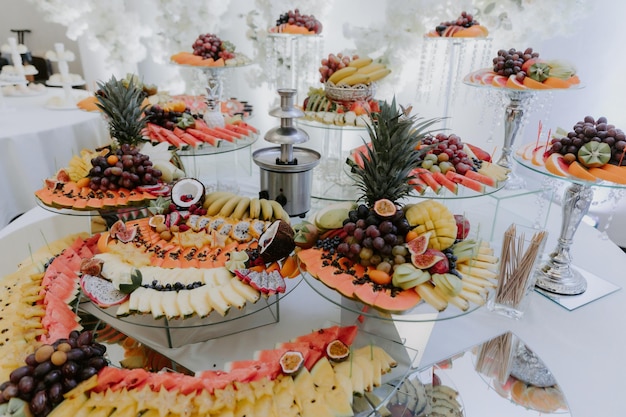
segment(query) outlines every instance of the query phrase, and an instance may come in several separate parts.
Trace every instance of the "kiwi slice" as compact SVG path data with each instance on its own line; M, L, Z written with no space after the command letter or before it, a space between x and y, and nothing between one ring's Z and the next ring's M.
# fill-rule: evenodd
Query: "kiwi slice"
M584 144L579 150L577 154L578 159L581 164L588 168L595 167L600 167L608 163L611 157L611 148L607 143L601 142L591 141Z

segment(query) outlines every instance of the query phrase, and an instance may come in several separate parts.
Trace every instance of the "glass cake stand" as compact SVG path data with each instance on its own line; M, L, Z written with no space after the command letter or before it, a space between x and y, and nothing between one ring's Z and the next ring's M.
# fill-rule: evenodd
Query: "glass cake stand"
M594 187L609 188L616 192L616 198L620 198L622 192L626 186L608 181L589 182L571 177L563 177L555 175L549 172L542 166L535 165L516 154L514 159L521 165L537 173L569 183L562 197L562 222L557 246L549 255L547 260L536 273L536 287L548 293L558 295L581 295L587 290L587 279L600 280L588 272L573 266L570 251L574 236L581 221L588 212L593 199Z
M523 90L479 84L470 80L467 75L463 81L467 85L474 87L486 89L498 95L505 103L504 118L504 134L502 152L496 163L504 167L511 169L505 188L512 190L524 188L525 184L524 180L515 174L513 167L512 151L516 140L520 134L525 120L525 116L530 110L530 105L536 98L538 94L549 93L556 89L543 89L545 90L531 89ZM574 90L582 88L581 86L573 86L566 90Z

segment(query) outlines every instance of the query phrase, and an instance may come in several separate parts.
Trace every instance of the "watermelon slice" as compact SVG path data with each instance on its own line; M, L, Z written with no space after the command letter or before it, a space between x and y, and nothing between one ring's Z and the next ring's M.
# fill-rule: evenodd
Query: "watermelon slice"
M416 169L417 172L417 176L426 184L437 194L439 193L442 187L442 185L437 182L430 171L423 169L418 169L420 168Z
M478 172L472 170L468 170L465 174L465 177L474 180L491 187L497 187L499 182L495 179L486 175L478 173Z
M449 169L446 174L447 178L456 183L458 183L479 193L485 193L485 185L477 181L467 177L459 174Z
M436 172L432 173L433 178L440 184L454 194L457 194L458 190L458 185L452 181L447 178L443 173L439 172Z

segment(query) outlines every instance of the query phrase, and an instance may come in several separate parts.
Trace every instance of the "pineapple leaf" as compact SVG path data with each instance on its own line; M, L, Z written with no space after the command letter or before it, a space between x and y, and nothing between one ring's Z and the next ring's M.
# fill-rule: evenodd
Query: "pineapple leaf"
M144 105L145 94L141 85L136 82L134 78L127 80L117 80L114 75L110 80L105 83L98 83L99 88L96 94L97 101L96 105L107 117L109 125L109 130L111 137L116 139L118 143L123 144L135 145L142 140L142 133L147 121L147 117L144 111L147 105Z
M419 144L424 137L432 132L431 127L441 119L425 119L407 115L397 104L395 98L391 103L383 102L380 107L380 112L370 115L372 122L366 126L372 147L366 147L367 151L363 158L363 167L353 165L352 170L356 178L356 186L361 192L359 199L371 206L378 200L384 198L396 202L408 196L413 189L409 181L414 178L412 172L421 160L423 155L427 150L417 149Z

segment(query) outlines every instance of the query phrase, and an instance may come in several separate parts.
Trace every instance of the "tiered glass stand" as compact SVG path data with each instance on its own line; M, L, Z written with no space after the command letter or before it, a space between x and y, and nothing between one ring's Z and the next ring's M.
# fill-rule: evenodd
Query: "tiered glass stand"
M319 166L315 168L312 187L312 196L320 199L340 201L354 201L358 195L358 190L349 174L349 168L345 161L349 153L343 147L348 135L355 136L354 146L361 144L367 135L366 127L332 125L304 119L300 119L296 122L304 128L312 128L322 133L322 148L319 152L322 156Z
M306 35L279 33L271 33L267 35L266 50L268 86L271 92L283 88L296 89L300 96L296 97L296 102L300 102L302 98L306 96L309 86L315 85L319 80L318 66L321 60L323 45L323 37L319 35Z
M280 301L300 284L301 277L286 280L287 291L268 297L262 297L254 304L247 303L242 309L231 308L226 315L222 316L215 312L204 318L197 317L169 319L165 318L155 318L149 314L138 314L123 316L116 316L117 307L99 308L87 300L80 304L80 308L108 323L121 331L154 348L177 348L234 334L280 322Z
M613 189L615 198L621 198L622 191L626 186L606 181L601 181L593 183L576 179L572 177L560 177L547 172L544 167L535 165L517 156L516 159L523 167L546 176L553 177L568 183L562 198L562 224L556 247L549 255L547 260L537 272L536 287L549 296L566 306L577 306L588 302L612 292L617 288L592 274L573 265L570 250L577 229L581 221L588 211L592 202L595 187ZM569 299L560 296L579 296L578 299ZM595 285L591 289L591 283ZM584 295L590 289L589 293Z
M444 128L450 128L454 120L453 116L455 104L459 103L461 96L459 88L463 75L475 69L488 65L490 59L492 39L487 38L424 37L420 52L416 98L416 105L424 105L431 109L434 104L438 112L430 117L443 117L442 123ZM423 114L430 109L420 109L419 113Z

